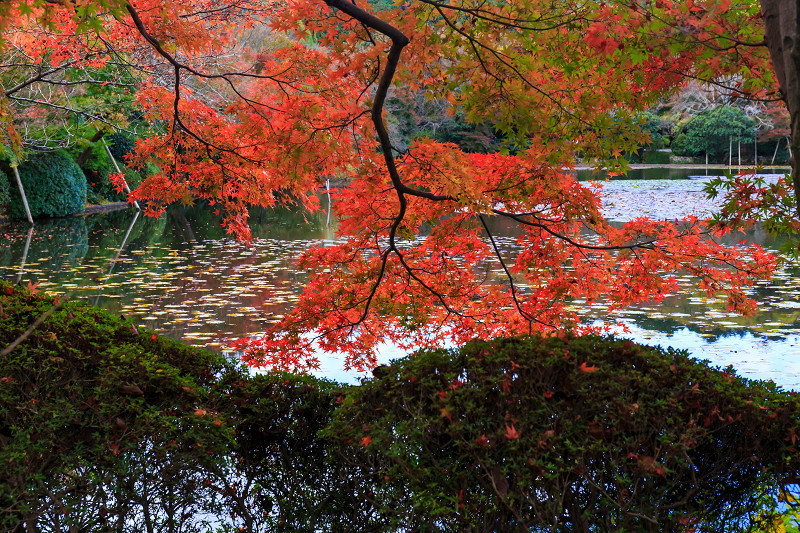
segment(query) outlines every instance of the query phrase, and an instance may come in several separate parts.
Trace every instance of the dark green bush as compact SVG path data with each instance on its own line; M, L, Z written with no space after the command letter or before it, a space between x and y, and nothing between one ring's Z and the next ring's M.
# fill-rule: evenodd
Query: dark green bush
M83 168L89 186L90 194L93 194L98 202L106 201L121 202L127 200L127 191L118 191L109 177L117 172L104 149L97 148L92 158L87 161ZM121 159L116 160L129 186L133 191L142 181L141 173L133 169L125 167Z
M2 169L0 169L0 215L7 213L11 199L10 194L10 183L8 177Z
M375 370L376 379L349 388L313 377L274 373L252 375L224 358L160 337L97 308L44 295L0 281L0 352L41 319L28 337L0 360L0 531L166 532L425 531L623 531L627 532L744 531L776 501L777 488L798 481L799 398L766 383L748 381L688 358L684 352L660 350L606 338L512 339L471 344L460 350L423 352Z
M171 501L152 502L149 511L155 513L159 504L187 504L178 495L203 497L203 487L196 483L196 473L216 468L216 464L230 447L231 426L207 404L210 392L227 365L217 356L136 330L132 325L95 308L70 302L57 308L55 298L33 295L30 290L0 283L0 347L6 348L48 310L55 310L21 345L0 359L0 527L0 531L34 523L38 530L69 530L72 525L95 531L142 511L143 496L156 496L162 486L170 485Z
M377 484L371 501L400 527L415 531L462 531L665 532L746 530L762 506L764 492L774 493L783 481L797 483L800 461L796 440L800 430L799 397L782 392L771 383L749 381L689 358L686 352L666 351L611 339L591 336L582 338L511 340L471 343L461 350L425 352L395 362L374 380L352 390L326 434L343 443L342 458L370 473Z
M44 216L57 217L83 212L85 207L87 192L86 180L84 174L67 153L62 151L35 154L21 164L18 169L32 216ZM11 187L10 216L18 218L25 218L25 210L17 187Z
M672 144L672 150L677 155L700 156L706 153L712 161L720 161L729 151L731 141L735 146L739 141L752 143L754 136L754 126L753 119L746 116L740 108L729 106L721 106L702 112L688 120Z
M126 161L126 156L134 151L135 145L135 140L125 133L118 132L109 136L108 141L109 149L120 165L124 164Z
M378 518L369 509L366 484L353 476L316 434L329 422L343 388L324 380L278 373L256 376L216 355L158 336L94 307L70 301L57 307L57 299L0 281L0 351L10 345L37 319L52 311L17 348L0 358L0 531L167 532L347 531L362 524L366 532Z
M669 152L655 151L644 151L641 155L641 162L647 164L652 164L665 165L670 163L670 156Z

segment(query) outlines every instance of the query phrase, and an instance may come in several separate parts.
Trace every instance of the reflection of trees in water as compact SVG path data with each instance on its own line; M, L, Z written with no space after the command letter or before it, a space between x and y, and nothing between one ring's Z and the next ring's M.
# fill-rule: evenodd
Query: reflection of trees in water
M232 244L211 206L199 205L189 207L173 206L160 219L140 215L131 227L136 212L132 209L38 223L31 241L24 282L46 280L58 291L58 284L72 282L94 287L79 293L112 312L136 318L137 322L179 339L198 333L215 335L203 341L229 339L249 335L288 310L305 285L306 273L296 271L293 262L304 249L324 238L332 238L333 229L325 229L325 212L310 214L286 208L268 210L252 209L251 219L255 241L251 246ZM785 271L768 285L757 285L751 290L763 309L754 317L720 317L726 306L724 299L699 300L706 295L697 289L687 277L683 293L667 297L659 305L648 302L630 307L646 314L607 315L603 310L578 307L585 321L624 319L646 330L672 335L684 328L704 336L710 342L749 331L758 336L767 336L776 323L793 325L800 315L800 310L771 307L772 302L785 301L799 293L795 269ZM3 278L17 280L29 225L12 223L0 229L4 237L0 257ZM519 250L515 241L520 229L505 219L489 220L504 258L513 258ZM736 246L743 238L773 247L762 228L755 228L748 233L726 235L725 243ZM496 265L483 265L489 278L504 281L503 274L492 270ZM129 226L130 232L118 260L114 262ZM728 328L717 321L733 321L742 328Z
M26 255L25 250L29 226L25 223L13 223L6 234L7 244L0 249L0 266L15 267L21 265L23 261L27 265L36 265L37 269L43 270L60 271L67 267L73 267L79 264L87 254L89 249L87 224L83 217L71 217L65 218L36 220Z
M112 257L123 243L124 236L135 215L135 210L130 209L118 211L95 215L87 218L90 225L90 242L94 256ZM132 226L124 247L124 252L144 250L159 242L165 223L163 218L147 217L140 215Z

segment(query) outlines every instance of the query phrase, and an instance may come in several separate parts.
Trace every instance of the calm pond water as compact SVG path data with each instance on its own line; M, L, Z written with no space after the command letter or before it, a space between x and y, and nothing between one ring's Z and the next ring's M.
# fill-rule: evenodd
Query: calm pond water
M307 223L300 214L254 211L251 219L255 241L250 248L227 238L211 210L171 208L161 219L144 218L132 210L63 219L38 221L32 230L23 221L0 225L0 277L15 282L40 282L40 287L54 293L70 293L174 338L219 351L234 339L260 333L265 325L278 320L302 291L305 276L293 268L294 259L306 248L336 238L333 229L325 226L325 212L309 217ZM572 305L590 321L621 322L631 330L624 335L640 342L688 349L695 356L722 365L732 364L745 377L770 379L787 388L800 389L800 269L789 265L778 272L773 280L759 283L751 290L762 308L758 316L745 318L725 312L724 299L710 299L694 289L691 278L683 278L684 291L657 304L643 304L608 315L602 305L589 306L577 301ZM622 180L605 184L606 217L622 222L636 216L675 218L688 214L707 215L714 206L702 194L703 178ZM358 376L344 373L340 361L334 357L324 359L321 373L333 379L352 381ZM777 246L756 230L746 237L768 248ZM384 361L401 355L400 351L387 346L381 354ZM514 238L505 237L505 244L510 247ZM742 235L732 237L732 244L742 239Z

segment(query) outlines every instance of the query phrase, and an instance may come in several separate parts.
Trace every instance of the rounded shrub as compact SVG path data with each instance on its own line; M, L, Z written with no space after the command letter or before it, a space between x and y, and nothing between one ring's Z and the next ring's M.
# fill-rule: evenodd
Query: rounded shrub
M220 356L159 336L100 309L77 302L63 302L32 287L13 286L0 280L0 353L23 335L28 335L17 347L0 357L0 531L37 531L43 533L69 531L137 533L148 529L141 519L146 515L154 531L279 532L312 531L378 531L381 518L369 505L370 482L355 475L360 471L341 461L318 432L329 423L346 388L314 377L275 373L254 376Z
M769 383L749 381L690 358L685 351L663 350L609 338L585 337L512 339L472 343L459 350L423 352L397 361L349 393L326 434L342 443L341 458L371 474L376 485L371 502L399 527L417 531L679 532L692 531L745 531L763 516L764 496L800 479L800 398Z
M57 217L84 212L87 195L87 184L84 174L71 157L63 151L34 154L20 165L18 169L32 216L36 217L43 216ZM11 187L10 216L23 219L26 215L20 194L16 187Z
M194 509L198 515L216 510L210 488L197 479L221 469L231 445L232 431L227 419L208 402L219 379L233 370L221 357L139 330L132 325L97 308L35 294L39 289L13 286L0 281L0 351L19 339L34 321L44 318L17 347L0 357L0 532L25 525L29 531L101 531L126 521L136 530L135 517L143 511L157 516L166 508Z

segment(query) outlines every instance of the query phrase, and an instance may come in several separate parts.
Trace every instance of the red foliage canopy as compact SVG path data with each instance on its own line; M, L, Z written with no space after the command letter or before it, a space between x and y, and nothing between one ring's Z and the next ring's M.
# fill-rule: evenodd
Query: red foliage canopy
M620 155L646 141L635 114L693 77L757 98L774 85L757 5L751 2L672 0L640 3L522 0L511 2L408 0L380 9L343 0L295 0L271 3L147 0L117 5L104 0L64 6L15 0L0 6L15 17L5 28L5 45L17 46L16 36L34 25L56 36L45 45L32 41L49 61L84 61L77 54L63 59L57 51L77 46L69 39L97 36L98 42L149 52L126 56L130 62L160 61L160 67L141 79L137 99L149 120L168 120L162 134L138 141L135 163L154 162L161 170L131 195L156 215L167 203L201 197L222 208L229 232L248 240L247 207L289 198L309 209L317 209L316 193L328 177L345 184L333 191L339 219L337 244L310 249L297 263L311 278L296 306L261 338L250 342L247 362L300 370L317 364L312 348L347 353L347 366L370 366L381 341L408 348L537 331L592 330L564 306L575 298L607 303L610 309L649 299L659 300L676 288L675 273L688 271L708 293L726 292L731 309L750 314L755 308L741 287L772 272L775 260L758 248L730 249L713 242L708 226L692 217L681 221L634 220L619 227L602 218L598 185L577 182L569 173L577 155L612 168L624 168ZM421 138L404 151L393 145L384 104L390 91L440 99L475 123L488 123L507 140L504 152L468 155L455 146ZM283 39L251 50L238 46L237 32L254 25L266 25ZM513 225L514 246L503 246L495 236L495 227Z

